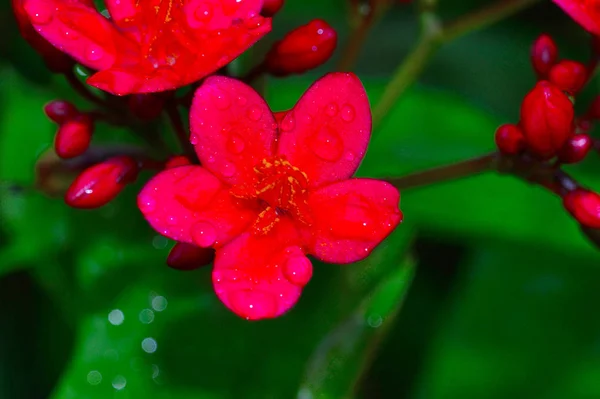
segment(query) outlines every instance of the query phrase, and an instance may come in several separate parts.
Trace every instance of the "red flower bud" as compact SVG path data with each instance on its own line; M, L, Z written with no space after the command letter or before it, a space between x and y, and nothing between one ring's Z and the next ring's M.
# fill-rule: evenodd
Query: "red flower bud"
M594 192L582 189L577 189L566 194L563 199L563 205L581 225L591 228L600 228L600 195Z
M211 248L201 248L187 243L177 242L170 252L167 259L167 265L172 268L183 271L190 271L209 264L213 262L215 254L215 250Z
M65 196L65 202L69 205L75 208L89 209L101 207L109 202L117 196L127 184L133 182L137 177L139 170L137 163L133 158L126 156L117 156L92 166L83 171L75 180L69 188Z
M262 7L261 15L262 15L266 17L271 17L273 16L282 8L284 4L284 0L264 0L263 9Z
M85 152L89 146L91 140L94 127L93 122L89 116L81 114L61 124L55 137L54 147L58 156L65 159L77 157Z
M290 32L280 41L275 43L269 52L266 57L266 70L271 74L277 76L284 76L295 73L297 74L305 72L326 62L332 54L337 44L337 35L334 29L322 20L317 19Z
M558 155L559 160L563 163L577 163L583 160L586 156L593 146L593 140L589 135L585 134L576 134L568 139L565 145L560 151Z
M568 60L564 60L552 66L549 72L549 80L560 89L569 93L575 94L581 90L587 81L588 74L587 67L583 64L579 62Z
M75 117L79 113L75 106L69 102L64 100L54 100L44 105L44 111L48 118L54 122L58 124L62 124L67 120Z
M538 77L542 78L546 77L550 70L557 60L558 54L558 49L553 39L548 34L541 34L534 42L532 46L530 55L532 66Z
M515 155L525 149L525 138L519 127L513 124L503 124L496 130L495 141L498 148L503 154L510 155Z
M529 150L533 154L542 158L549 158L555 155L564 145L573 131L574 110L572 102L562 91L548 81L540 81L524 98L521 108L521 126Z
M134 94L129 96L128 105L133 115L142 120L147 121L153 120L161 114L164 107L165 99L163 95L151 93L149 94Z
M24 5L25 0L12 0L12 7L18 26L20 32L23 37L33 49L41 55L47 66L52 72L59 73L67 72L71 70L75 63L73 59L56 48L45 39L35 30L30 21Z
M171 157L165 164L165 169L169 169L182 166L187 166L192 164L191 160L186 156L182 155L178 155Z

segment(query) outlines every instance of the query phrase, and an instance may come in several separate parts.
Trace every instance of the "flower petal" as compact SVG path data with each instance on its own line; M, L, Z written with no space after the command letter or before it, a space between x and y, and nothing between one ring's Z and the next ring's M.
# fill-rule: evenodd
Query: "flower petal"
M136 2L135 0L104 0L105 4L113 21L118 24L125 21L133 18L137 15Z
M226 186L216 177L200 166L183 166L163 171L152 178L141 191L138 197L138 206L152 227L160 233L174 240L190 243L203 247L217 247L226 243L236 236L243 232L256 216L256 212L237 207Z
M97 73L88 78L87 83L92 86L120 96L132 93L148 93L157 92L175 89L180 86L181 78L170 69L165 67L150 70L146 72L139 68L111 68Z
M32 24L43 37L55 46L71 56L84 65L97 70L106 69L113 65L118 57L128 57L137 52L135 45L120 34L116 28L101 14L94 8L80 1L56 0L25 0L24 5Z
M272 113L263 99L250 87L237 80L225 77L216 76L208 78L195 94L190 113L191 142L195 147L198 157L204 166L224 181L231 184L247 181L256 175L252 168L265 158L272 155L275 141L276 123Z
M291 223L283 220L269 235L255 235L251 233L244 233L225 246L217 250L213 272L213 283L218 297L228 308L241 317L253 320L277 317L289 310L299 298L303 286L307 284L312 275L312 265L299 246L300 240Z
M281 122L278 153L287 157L290 162L308 175L310 187L318 187L326 183L347 179L353 175L365 154L371 131L371 112L367 96L359 79L352 73L329 73L313 84Z
M232 24L234 20L243 20L257 16L260 12L263 4L263 0L189 0L184 7L188 25L194 29L204 28L205 29L212 29L216 30L229 28Z
M600 35L600 11L597 1L590 1L558 0L552 0L560 7L573 19L587 30L593 34Z
M365 258L384 239L390 234L402 219L402 214L399 209L400 194L397 189L388 183L382 181L370 179L351 179L346 181L332 184L315 191L310 195L309 202L314 218L313 241L310 245L310 252L325 262L342 264L354 262Z

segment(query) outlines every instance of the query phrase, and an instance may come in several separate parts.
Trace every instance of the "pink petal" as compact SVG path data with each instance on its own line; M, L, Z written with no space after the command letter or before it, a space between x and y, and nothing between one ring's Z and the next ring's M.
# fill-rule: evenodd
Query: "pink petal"
M111 68L97 73L88 78L87 83L90 85L111 93L120 96L132 93L146 93L157 92L175 89L181 85L181 77L169 68L162 67L145 72L140 68Z
M213 283L218 297L228 308L241 317L252 320L278 317L289 310L297 302L303 286L307 284L312 275L312 265L299 246L300 239L289 222L282 221L269 235L254 235L250 233L243 234L217 251L213 271Z
M371 131L371 111L366 93L359 79L352 73L329 73L313 84L281 122L278 153L285 156L295 166L307 173L311 187L318 187L326 183L347 179L353 175L365 154Z
M196 92L190 112L191 141L203 166L227 183L234 184L247 181L255 175L253 168L264 159L272 155L277 125L271 111L263 99L250 87L237 80L225 77L216 76L208 78Z
M174 240L190 243L203 247L217 247L226 243L244 231L247 227L256 217L256 213L237 206L229 192L228 188L220 180L205 169L199 166L184 166L170 169L161 172L149 181L141 191L138 197L138 207L152 227L160 233Z
M42 36L56 47L68 54L84 65L97 70L106 69L112 66L121 54L128 56L137 51L134 44L125 39L110 22L93 8L81 2L62 0L25 0L24 5L33 26Z
M262 8L263 0L189 0L184 7L188 25L194 29L207 29L216 30L229 28L232 24L234 20L245 20L258 15Z
M136 0L104 0L105 4L113 21L118 24L126 20L134 18L137 14L136 5Z
M314 236L310 252L325 262L342 264L354 262L365 258L384 239L390 234L402 219L402 214L399 210L400 195L397 189L388 183L381 181L369 179L351 179L346 181L332 184L315 191L310 195L309 202L314 218L313 232Z
M587 30L596 35L600 35L600 9L598 0L587 1L583 0L552 0L560 7L573 19Z

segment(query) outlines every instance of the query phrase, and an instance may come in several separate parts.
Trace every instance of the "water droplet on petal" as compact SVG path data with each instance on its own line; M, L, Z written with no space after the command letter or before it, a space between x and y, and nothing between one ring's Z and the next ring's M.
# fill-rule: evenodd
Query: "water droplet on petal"
M238 98L238 101L239 105L244 106L246 105L247 101L247 99L243 96L240 95Z
M306 114L301 118L303 118L303 122L306 124L311 124L313 121L313 119L311 115Z
M326 106L326 110L325 111L328 116L332 117L336 116L338 112L338 108L337 104L333 103L331 103Z
M282 131L290 131L294 129L295 127L295 119L294 114L293 112L289 112L284 118L282 122L281 123L281 127Z
M274 317L277 315L277 303L274 296L271 294L266 292L250 290L239 290L231 292L228 296L229 302L232 309L235 313L250 320Z
M351 122L355 119L356 113L355 108L351 105L347 104L345 105L344 105L341 111L341 116L343 120L347 122Z
M353 161L355 158L356 157L354 153L349 151L349 152L346 153L345 158L348 161Z
M342 140L336 132L325 126L322 128L315 134L308 139L308 144L312 151L320 158L327 161L336 161L341 157L344 148Z
M190 137L190 143L193 145L197 145L199 141L199 138L197 134L193 133L192 133Z
M248 109L247 114L248 118L253 121L257 121L261 119L263 113L260 107L255 105L253 106L252 106Z
M213 13L212 6L208 3L204 2L206 3L202 3L195 9L194 14L195 19L200 22L207 23L212 17Z
M49 3L45 2L25 2L25 9L31 20L32 24L43 25L48 24L53 19L54 13L53 7Z
M85 57L88 61L92 61L92 62L100 60L104 55L104 54L103 50L98 47L94 46L91 46L87 48L85 53Z
M146 195L141 195L139 199L139 207L143 214L144 213L149 213L153 212L156 208L156 202L154 198L152 196L145 194Z
M285 265L284 269L284 273L287 279L292 283L298 286L303 287L308 283L312 276L312 265L310 261L307 257L302 255L298 255L293 257L289 259Z
M217 238L217 234L216 230L210 223L204 222L200 222L193 225L191 234L193 242L201 247L209 247L214 244Z
M177 225L178 221L178 219L174 216L169 216L167 219L167 223L170 225Z
M66 30L62 32L64 38L72 40L75 40L79 38L79 35L74 31Z
M245 143L243 138L235 133L230 135L229 139L227 142L227 150L234 154L239 154L243 151L245 147Z
M215 96L215 100L214 101L217 108L221 110L225 110L229 108L231 104L230 100L227 94L221 92Z
M227 163L223 165L221 169L221 173L226 177L230 177L234 175L235 173L235 166L232 164Z
M260 16L254 16L256 17L249 18L244 21L246 28L250 30L259 28L263 23L265 19Z

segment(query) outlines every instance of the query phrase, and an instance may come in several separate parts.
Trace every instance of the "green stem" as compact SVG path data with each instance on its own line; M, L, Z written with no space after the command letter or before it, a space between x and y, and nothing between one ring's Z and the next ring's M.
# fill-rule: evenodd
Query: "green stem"
M397 100L417 78L425 68L429 60L440 46L470 32L486 27L536 3L541 0L500 0L495 3L465 15L453 22L442 26L428 6L421 14L422 24L421 37L404 61L395 71L392 80L388 83L380 100L373 112L373 122L374 128L378 127Z
M456 179L488 171L494 170L498 157L498 153L494 152L476 158L419 172L401 177L387 180L400 190L402 190L424 186Z

